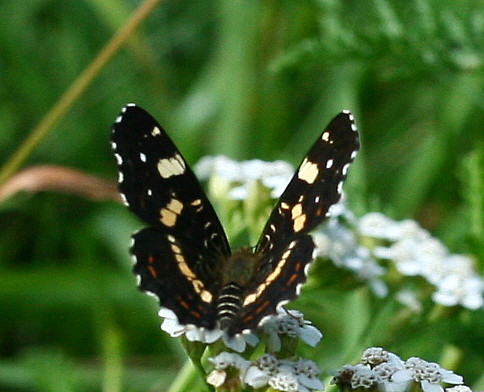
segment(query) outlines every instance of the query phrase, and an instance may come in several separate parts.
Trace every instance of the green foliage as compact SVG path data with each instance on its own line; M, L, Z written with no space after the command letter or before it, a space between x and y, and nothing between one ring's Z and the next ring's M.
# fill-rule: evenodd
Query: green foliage
M396 218L413 217L445 241L452 251L475 254L483 271L483 186L484 6L481 0L464 0L286 1L163 1L92 83L23 163L24 168L39 164L55 164L75 168L106 179L116 179L115 165L108 142L110 126L123 104L133 101L156 115L191 164L205 154L225 154L233 158L285 159L296 164L328 121L341 109L352 109L360 130L363 146L345 187L351 205L360 213L378 209ZM129 234L141 225L123 207L112 202L93 202L71 195L45 192L30 194L17 194L2 203L0 214L0 391L131 391L164 390L185 360L179 344L160 332L155 303L136 291L127 250ZM0 3L0 135L0 154L3 164L130 15L135 5L130 1L38 0ZM363 344L379 344L378 333L368 333L369 320L388 320L389 307L374 303L365 293L323 292L300 302L315 325L327 332L328 347L316 360L329 370L360 354ZM462 355L473 352L479 340L483 351L483 310L461 315L459 328L422 330L403 346L406 331L399 331L393 341L386 336L385 348L397 352L426 355L436 362L446 353L435 349L444 342L462 345ZM483 389L482 358L479 366L468 363L461 367L467 382Z

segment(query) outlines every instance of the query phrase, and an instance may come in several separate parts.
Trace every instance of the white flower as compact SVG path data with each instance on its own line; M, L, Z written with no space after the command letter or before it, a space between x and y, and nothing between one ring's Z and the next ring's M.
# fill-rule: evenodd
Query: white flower
M209 361L214 365L216 370L223 370L229 367L243 368L243 363L247 362L244 358L237 354L225 352L222 352L215 357L208 358Z
M403 369L393 374L392 379L399 380L411 378L416 382L420 383L421 387L424 392L443 392L443 388L439 382L443 382L451 384L462 384L463 380L461 376L455 374L451 371L441 368L438 364L429 362L413 356L406 361Z
M214 365L214 370L209 373L207 377L207 382L213 386L218 387L225 383L227 378L227 374L225 370L228 368L236 368L239 372L239 379L242 383L244 376L250 364L250 362L246 360L238 354L223 352L214 357L213 357L207 359Z
M360 388L369 389L374 387L378 380L377 374L373 371L369 365L358 364L354 366L354 371L353 375L351 379L351 387L354 389Z
M374 363L381 362L373 367L373 372L378 376L379 389L384 392L403 392L407 390L412 380L409 376L405 379L394 379L393 376L396 372L404 368L404 363L397 355L383 350L380 355L378 350L369 353L371 353L369 360Z
M313 361L302 359L295 362L288 360L278 360L273 354L265 354L256 360L252 361L252 363L245 373L244 379L244 383L255 388L261 388L267 385L279 391L309 392L311 390L322 390L325 386L319 379L320 370Z
M443 392L443 387L439 384L442 382L453 384L462 384L462 377L455 374L451 371L441 368L438 364L425 361L419 358L411 358L404 362L398 356L379 347L373 347L366 350L361 357L361 363L357 365L344 365L339 371L335 373L332 383L340 385L343 390L360 388L367 389L374 389L376 386L380 392L403 392L408 391L412 383L420 383L420 386L424 392ZM461 391L457 390L451 392L470 392L466 390Z
M269 379L270 379L270 375L267 371L259 369L257 366L250 366L245 374L244 383L254 388L261 388L267 384Z
M227 375L225 371L219 370L213 370L208 374L206 379L207 383L216 387L219 387L225 383Z
M257 336L252 333L244 333L229 337L225 331L218 329L209 330L204 328L199 328L191 324L185 325L181 325L178 321L178 319L174 312L166 308L161 308L159 312L160 317L164 318L161 327L161 329L169 334L173 337L178 337L184 335L188 341L210 344L222 338L226 347L238 352L244 352L247 344L254 346L259 342Z
M420 313L422 309L422 305L417 296L415 292L407 289L402 289L397 292L395 297L397 301L404 305L411 310L416 313Z
M469 309L474 310L481 308L484 304L484 299L483 295L484 287L484 281L478 276L465 278L455 275L449 275L440 281L437 286L437 291L432 296L434 301L445 306L453 306L459 304Z
M324 390L324 384L318 377L321 371L313 361L304 359L300 359L300 360L292 364L298 381L300 385L307 388L311 390Z
M344 365L341 369L334 373L333 380L332 378L331 384L341 385L343 389L347 389L348 385L353 389L361 388L366 389L374 388L377 383L378 379L378 375L373 371L369 365L359 364L355 365Z
M449 388L446 388L445 391L448 392L472 392L472 389L467 386L463 385L460 385Z
M280 351L281 345L280 335L285 335L294 338L299 338L307 344L313 347L317 345L322 337L321 332L308 321L304 320L302 313L296 310L287 310L279 306L277 309L278 314L267 318L263 322L261 326L267 335L267 344L270 351L275 352Z
M477 273L471 259L467 256L450 254L446 246L412 220L395 221L380 213L369 213L359 219L351 218L351 212L344 213L345 225L338 219L331 219L325 228L314 234L314 238L316 246L315 255L332 260L335 265L352 270L359 279L367 281L375 294L381 297L386 296L388 292L387 284L380 277L387 271L379 264L383 259L393 263L398 272L405 276L420 276L436 288L431 298L437 303L447 306L460 305L472 310L484 307L484 281ZM421 306L417 296L404 287L397 291L397 300L418 312ZM340 210L339 217L343 216Z
M279 391L290 392L296 392L300 391L300 387L296 376L292 373L288 372L278 373L269 379L268 385L274 389Z
M388 361L389 355L387 351L380 347L372 347L367 349L363 352L363 353L360 360L360 363L369 365L374 366Z
M360 219L358 223L358 229L361 234L369 237L385 239L389 239L395 237L389 235L389 229L393 226L395 222L381 213L377 212L367 214Z
M328 259L332 261L336 266L344 268L354 272L358 279L369 282L371 288L378 297L383 297L387 295L388 290L386 284L379 279L384 273L385 269L378 264L368 248L361 246L358 242L358 237L354 231L342 225L338 219L332 218L324 228L312 234L315 244L315 249L314 256ZM348 211L345 215L351 215ZM340 211L340 216L344 215ZM348 220L352 220L351 216Z
M203 328L199 328L193 325L183 325L179 324L178 319L173 311L166 308L161 308L158 314L164 319L161 326L162 330L168 333L173 337L177 337L184 335L190 341L196 341L208 344L212 343L219 339L223 335L223 331L219 330L220 329L208 330Z
M252 363L248 368L246 372L243 380L246 384L255 388L260 388L266 385L271 377L276 371L279 363L276 357L270 354L264 354Z
M195 172L200 179L205 180L209 178L218 178L228 183L230 188L228 194L231 199L236 200L242 200L246 199L252 186L255 182L259 182L265 187L271 190L271 197L275 199L281 195L293 175L294 171L293 167L288 163L283 161L267 162L259 160L251 160L239 162L230 159L224 156L207 156L200 159L194 168Z
M417 223L411 220L406 220L399 222L387 217L383 213L374 212L367 214L360 219L358 223L358 230L362 235L374 238L382 239L395 242L407 238L417 238L429 235L426 231L420 228Z
M235 181L239 181L241 177L240 163L234 161L227 157L220 155L218 156L207 156L203 157L196 163L194 167L194 171L199 179L206 180L215 174L221 177L230 182Z

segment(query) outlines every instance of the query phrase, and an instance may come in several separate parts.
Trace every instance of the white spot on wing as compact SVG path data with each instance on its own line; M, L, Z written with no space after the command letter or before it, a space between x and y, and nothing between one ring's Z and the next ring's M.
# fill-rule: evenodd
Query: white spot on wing
M122 200L125 205L129 207L129 204L127 199L125 195L121 193L120 195Z
M158 171L163 178L167 178L183 174L185 171L186 165L183 159L180 154L177 153L172 157L164 159L160 159L157 166Z
M329 159L326 163L326 168L328 169L332 167L334 162L334 160L333 159Z
M345 175L347 174L348 169L350 165L349 163L348 163L344 165L342 169L342 174Z
M140 159L142 162L146 162L146 155L144 153L140 153L139 155Z
M317 164L313 163L306 158L305 158L302 163L298 171L298 178L308 183L309 184L313 184L319 173L319 170Z
M118 165L121 165L123 162L122 158L119 154L115 153L114 154L114 155L116 159Z
M338 184L337 189L338 194L341 195L342 193L343 182L341 180Z

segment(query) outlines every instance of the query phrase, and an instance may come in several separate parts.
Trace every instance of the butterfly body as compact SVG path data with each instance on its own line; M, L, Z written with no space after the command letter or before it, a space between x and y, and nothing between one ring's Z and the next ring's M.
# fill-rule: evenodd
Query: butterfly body
M342 182L359 146L358 137L351 114L344 112L335 117L310 150L274 208L255 248L246 247L232 253L226 236L213 208L195 176L174 144L153 117L137 106L130 104L124 108L113 127L112 143L119 170L119 188L128 207L149 226L134 234L131 252L135 259L134 273L140 277L140 289L153 293L158 297L161 306L173 311L181 325L192 325L210 330L218 328L225 330L229 336L255 329L264 317L274 314L278 306L295 298L306 279L306 271L312 259L314 244L308 232L324 220L330 206L340 199Z

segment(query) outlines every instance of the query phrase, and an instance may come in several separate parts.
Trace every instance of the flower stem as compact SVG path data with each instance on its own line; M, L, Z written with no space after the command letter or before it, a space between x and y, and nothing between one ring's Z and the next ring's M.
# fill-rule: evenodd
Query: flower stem
M132 15L130 18L104 47L96 57L85 69L41 120L23 143L12 156L0 172L0 184L3 184L22 164L36 147L46 136L53 127L84 92L99 73L117 52L124 43L161 0L145 0Z

